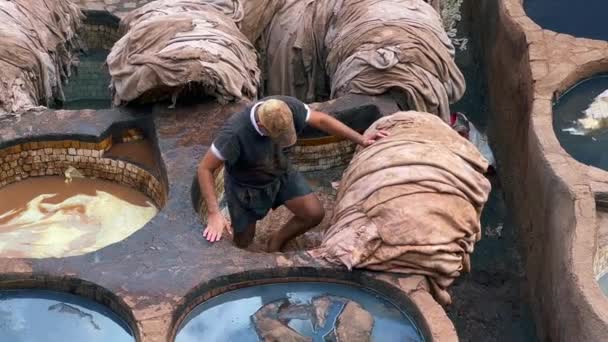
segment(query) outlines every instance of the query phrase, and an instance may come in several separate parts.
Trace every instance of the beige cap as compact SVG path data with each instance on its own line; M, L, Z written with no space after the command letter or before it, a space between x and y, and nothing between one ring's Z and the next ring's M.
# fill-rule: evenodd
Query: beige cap
M263 125L269 137L276 141L281 147L287 147L295 144L297 140L297 137L293 120L293 115L288 105L282 101L274 99L269 99L260 104L257 110L258 119L261 125Z

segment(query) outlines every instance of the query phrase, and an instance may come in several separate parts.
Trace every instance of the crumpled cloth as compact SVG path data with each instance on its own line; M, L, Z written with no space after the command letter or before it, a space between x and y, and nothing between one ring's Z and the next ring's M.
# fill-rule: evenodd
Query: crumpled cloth
M69 79L73 66L78 65L78 55L82 45L77 33L82 25L83 15L76 5L67 0L16 0L12 1L0 1L0 42L0 69L2 73L0 80L0 117L4 114L22 112L41 105L47 106L56 101L64 101L63 83Z
M242 18L242 8L239 1L228 0L188 1L165 1L153 2L135 11L125 18L121 25L127 32L114 46L107 59L108 70L112 78L111 86L114 106L138 100L142 102L154 101L171 96L174 103L178 95L192 91L197 96L206 95L215 97L221 104L242 99L256 99L260 76L260 71L257 65L257 54L253 46L239 30L235 23Z
M402 108L428 112L439 115L444 121L449 122L449 104L461 99L466 87L464 78L454 61L455 49L443 27L441 18L433 7L423 0L286 0L279 8L255 45L263 56L265 74L264 87L266 93L292 95L306 102L315 102L330 98L337 98L349 93L377 95L389 92L396 97Z
M432 6L421 0L348 0L343 3L332 32L327 35L325 44L330 47L326 65L331 82L331 97L335 98L350 93L373 95L379 95L391 90L394 96L409 109L437 114L447 123L450 117L449 104L460 99L466 89L464 77L456 65L454 59L454 48L444 28L440 17Z
M480 216L489 194L491 186L484 174L488 167L488 163L473 145L435 115L411 111L397 113L377 120L368 131L387 130L391 135L356 153L340 183L334 215L320 247L309 252L312 256L337 264L345 265L348 269L359 268L398 273L425 275L428 279L434 296L440 304L448 304L452 301L446 289L462 272L470 270L469 254L473 252L475 243L481 238Z
M156 0L128 13L120 22L120 29L124 34L135 25L141 22L157 16L165 16L176 12L199 11L205 11L209 6L229 17L236 23L241 21L244 16L244 9L241 0Z

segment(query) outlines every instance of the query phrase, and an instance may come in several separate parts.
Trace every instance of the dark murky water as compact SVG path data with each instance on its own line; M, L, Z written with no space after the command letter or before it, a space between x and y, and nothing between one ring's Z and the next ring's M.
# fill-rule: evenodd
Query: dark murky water
M64 103L62 108L68 110L72 110L95 109L104 109L112 107L112 102L109 98L107 99L83 99L68 101Z
M604 0L586 0L582 1L562 0L524 0L524 7L527 15L539 25L546 29L579 37L604 40L608 40L608 28L605 23L605 17L608 12L608 1Z
M108 88L111 78L104 65L106 59L109 51L98 49L92 49L86 54L81 54L79 67L71 77L64 89L66 99L62 105L62 109L74 110L91 109L100 109L111 108L112 104L110 91Z
M97 341L102 342L109 341L113 342L134 341L129 328L119 317L106 307L90 300L70 294L41 290L6 290L0 292L0 341L11 342L68 342L72 341L93 342Z
M386 342L397 341L423 341L422 336L411 319L396 307L386 300L371 292L351 286L327 283L303 283L272 284L250 287L226 293L211 299L195 308L185 320L176 338L176 342L205 341L209 342L220 341L258 342L258 337L252 319L253 315L265 305L281 299L287 299L292 303L302 304L309 303L317 296L328 295L343 297L355 301L373 316L374 322L372 333L372 341ZM291 319L288 324L290 328L303 335L313 337L313 341L324 341L322 335L333 328L329 323L325 327L314 331L311 321L303 319ZM328 323L336 319L340 312L332 309L328 315Z
M584 116L584 112L591 104L598 95L608 88L608 75L604 75L591 78L580 83L563 94L558 100L554 106L553 111L553 120L554 130L561 145L571 156L582 163L603 169L608 171L608 129L599 130L587 135L579 135L573 134L564 130L575 126L575 121Z

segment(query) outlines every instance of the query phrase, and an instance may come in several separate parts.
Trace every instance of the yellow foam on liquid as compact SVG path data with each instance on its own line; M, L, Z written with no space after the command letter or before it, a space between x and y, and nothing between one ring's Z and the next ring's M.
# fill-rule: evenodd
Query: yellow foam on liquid
M109 245L123 240L141 228L157 214L157 209L146 196L132 189L107 181L91 179L75 179L67 185L61 177L42 177L29 179L0 189L0 257L8 257L41 258L74 256L96 251Z

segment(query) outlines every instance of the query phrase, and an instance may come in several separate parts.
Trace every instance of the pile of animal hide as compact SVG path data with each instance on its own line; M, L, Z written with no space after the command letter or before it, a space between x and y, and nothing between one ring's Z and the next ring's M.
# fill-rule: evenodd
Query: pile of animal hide
M256 99L260 76L260 71L257 65L257 54L252 44L239 30L236 23L242 19L243 11L240 1L234 0L178 0L163 0L150 3L132 12L122 21L121 28L127 32L114 46L107 59L107 64L112 80L113 104L118 105L136 100L143 102L154 101L171 95L174 102L181 93L195 90L197 96L204 94L215 97L220 103L241 99Z
M284 0L256 44L261 53L266 56L264 68L266 72L265 89L267 93L289 94L307 102L319 101L324 97L336 98L349 93L376 95L390 92L396 97L402 108L413 109L439 115L444 121L449 122L449 104L460 99L465 90L465 80L454 61L454 48L442 25L441 18L432 6L422 0L330 0L310 1ZM242 0L248 2L256 0Z
M11 1L0 1L0 68L2 75L0 82L0 116L9 113L21 112L42 105L47 106L55 100L63 101L64 97L62 85L69 77L73 66L78 63L78 56L81 46L77 33L82 24L83 15L75 4L68 0L15 0Z
M426 276L437 301L443 304L451 303L451 299L446 289L461 273L470 269L469 254L473 252L475 243L481 238L480 215L491 188L489 181L483 176L489 164L473 145L436 116L418 112L400 112L376 121L369 130L387 130L391 135L356 153L340 183L336 205L330 228L326 231L321 247L309 252L312 256L350 268L364 268L374 270Z
M434 7L423 0L323 0L311 1L289 0L158 0L130 13L120 24L126 35L115 46L107 60L113 82L115 104L130 102L143 96L153 100L171 95L175 97L192 85L199 86L193 94L200 95L201 91L223 102L244 98L255 99L259 93L291 95L305 102L317 102L351 93L370 95L378 95L390 92L404 109L413 109L436 114L449 122L449 104L459 99L465 91L465 82L453 59L454 48L442 25L441 19ZM259 68L253 43L261 56Z

